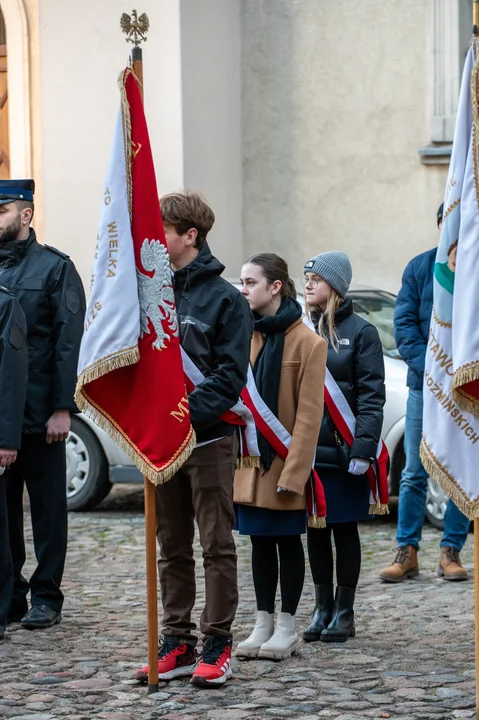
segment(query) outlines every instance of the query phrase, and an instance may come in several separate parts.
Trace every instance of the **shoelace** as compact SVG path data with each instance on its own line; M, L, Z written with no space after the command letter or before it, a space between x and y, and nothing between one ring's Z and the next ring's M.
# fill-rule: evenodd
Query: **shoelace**
M399 547L397 550L396 556L394 560L393 564L397 564L402 565L404 564L407 558L408 552L407 553L407 548L403 547Z
M164 658L174 650L179 647L176 643L170 643L166 641L165 640L159 648L158 655L158 659L162 659Z
M462 565L460 560L459 551L455 548L451 547L447 547L449 548L446 548L446 557L449 562L454 562L458 564L458 565L462 567Z
M201 660L207 664L214 665L218 660L220 656L227 646L223 638L213 638L212 640L208 639L205 644L201 658Z

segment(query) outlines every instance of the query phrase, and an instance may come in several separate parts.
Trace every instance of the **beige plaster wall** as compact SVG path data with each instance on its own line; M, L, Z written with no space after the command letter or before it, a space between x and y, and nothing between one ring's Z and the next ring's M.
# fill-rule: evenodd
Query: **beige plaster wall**
M226 275L235 277L244 258L242 239L241 61L240 0L181 0L181 13L182 89L184 145L184 182L186 187L202 191L215 211L216 221L209 240L212 250L226 266Z
M41 79L39 21L39 0L23 0L27 16L29 52L28 65L28 97L29 97L31 172L35 180L35 215L34 226L39 236L43 237L44 206L43 195L43 147L42 122L40 109L41 105Z
M423 167L416 151L429 142L429 0L403 0L399 3L380 0L334 0L242 0L242 105L244 176L244 228L246 253L264 250L275 251L287 258L294 275L300 275L304 262L313 255L329 249L346 250L352 259L355 281L397 291L404 266L412 256L436 244L435 212L443 197L446 167Z
M40 14L41 119L43 138L44 231L43 240L69 253L75 262L87 286L92 260L101 203L102 188L109 155L110 143L119 100L117 77L128 61L129 49L120 30L119 21L122 12L131 12L131 0L82 0L82 4L52 0L40 0ZM145 104L155 161L159 193L183 185L183 167L179 0L144 0L139 10L149 15L151 28L144 50Z

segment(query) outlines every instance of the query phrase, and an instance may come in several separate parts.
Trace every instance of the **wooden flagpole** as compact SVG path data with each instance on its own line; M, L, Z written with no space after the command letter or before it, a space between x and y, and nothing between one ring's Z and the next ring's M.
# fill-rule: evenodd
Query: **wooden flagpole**
M148 659L148 694L158 692L158 612L157 579L156 526L155 486L144 476L144 498L145 520L146 554L147 613ZM138 85L142 103L144 100L143 69L142 49L139 44L144 40L149 28L149 22L147 16L143 13L139 18L135 9L130 17L126 13L122 15L121 24L122 29L127 35L127 41L133 42L131 57L133 70L138 80Z

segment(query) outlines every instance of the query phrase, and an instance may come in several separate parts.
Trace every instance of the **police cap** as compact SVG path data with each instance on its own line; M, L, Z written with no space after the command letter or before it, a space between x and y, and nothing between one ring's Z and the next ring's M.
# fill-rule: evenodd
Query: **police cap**
M8 180L0 180L0 204L4 204L20 200L31 202L34 200L34 192L35 184L33 179L12 179Z

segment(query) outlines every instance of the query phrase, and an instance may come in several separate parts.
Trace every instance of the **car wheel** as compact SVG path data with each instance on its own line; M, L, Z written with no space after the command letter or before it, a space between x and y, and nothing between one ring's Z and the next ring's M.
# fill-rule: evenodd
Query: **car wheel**
M107 460L101 447L94 434L86 424L77 418L73 416L70 432L66 442L67 470L67 482L66 486L68 511L86 511L98 504L107 496L112 486L109 481Z
M432 478L428 478L428 483L426 501L426 517L429 523L440 530L444 530L444 515L448 501L448 497Z

